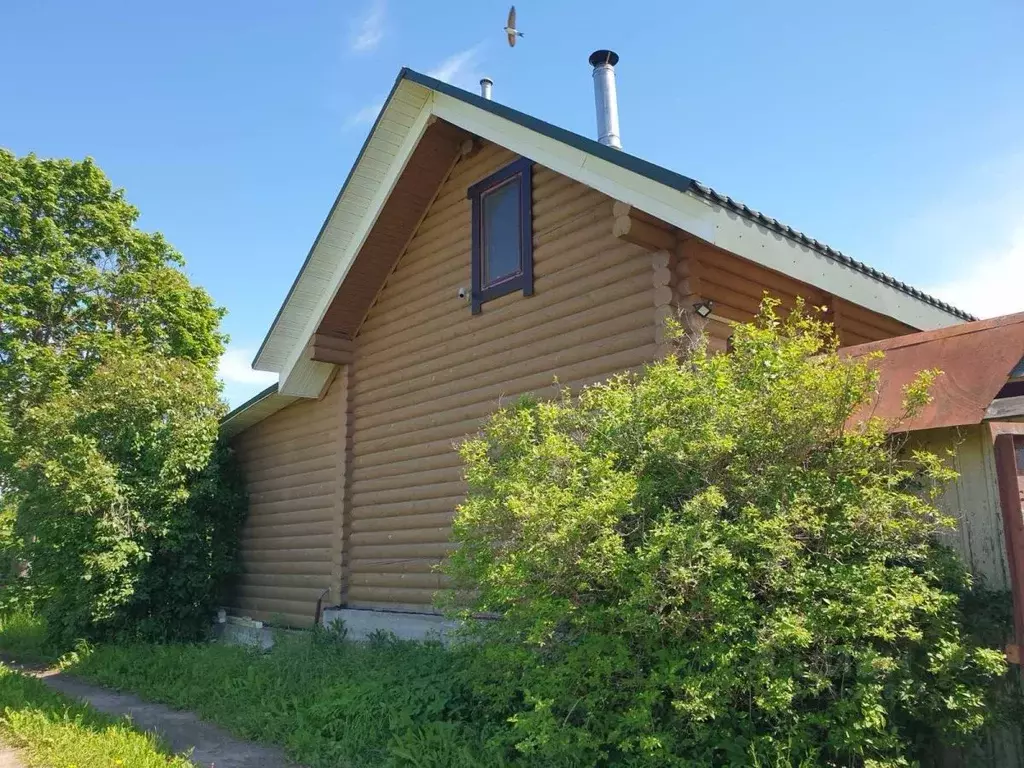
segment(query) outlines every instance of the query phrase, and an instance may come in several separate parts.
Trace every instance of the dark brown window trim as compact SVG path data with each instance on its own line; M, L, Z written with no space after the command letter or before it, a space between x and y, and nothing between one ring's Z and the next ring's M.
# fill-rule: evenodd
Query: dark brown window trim
M527 158L520 158L471 186L467 192L472 208L471 269L472 287L471 302L472 314L480 314L483 302L521 290L524 296L532 296L534 288L532 241L532 171L533 161ZM482 222L482 199L485 194L516 176L520 177L520 250L521 272L487 286L483 285Z

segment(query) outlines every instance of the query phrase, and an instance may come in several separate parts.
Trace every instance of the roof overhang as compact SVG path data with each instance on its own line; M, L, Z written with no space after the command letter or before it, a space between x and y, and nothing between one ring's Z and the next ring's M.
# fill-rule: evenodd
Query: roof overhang
M279 393L287 396L319 397L333 367L303 355L309 340L314 334L429 124L439 118L674 225L692 235L759 264L784 273L834 295L921 329L933 329L964 321L965 315L723 196L717 194L689 178L411 70L403 68L393 88L252 365L257 369L280 373Z
M1009 401L996 399L1024 358L1024 312L845 348L839 352L845 356L857 358L881 352L885 355L874 364L880 374L876 398L854 417L853 422L872 416L891 421L894 431L904 432L978 424L1003 410L1012 415L1008 409L992 408ZM932 386L930 402L912 418L904 419L904 392L907 385L913 383L921 371L938 369L941 373Z
M293 396L282 395L278 391L278 384L275 383L259 393L252 398L228 413L220 422L220 434L226 438L230 438L295 402L300 398Z

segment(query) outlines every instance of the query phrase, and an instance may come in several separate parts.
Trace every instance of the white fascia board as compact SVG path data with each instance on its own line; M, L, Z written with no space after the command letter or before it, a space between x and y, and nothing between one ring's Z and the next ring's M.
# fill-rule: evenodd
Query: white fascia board
M385 127L387 135L380 147L374 145L376 131L353 176L359 181L353 189L353 200L348 200L348 187L332 216L314 254L323 265L318 265L310 275L311 290L300 291L298 285L294 295L296 312L287 321L289 348L282 364L272 369L280 372L280 394L309 398L319 396L334 366L305 359L304 352L308 340L315 332L372 228L432 118L430 106L433 92L416 84L404 81L383 111L386 118L394 110L399 120L387 121ZM399 125L408 123L400 145L395 150L394 141ZM368 173L359 174L364 163ZM410 115L419 102L418 111Z
M963 322L960 318L905 293L735 213L689 193L678 190L529 129L448 95L435 92L431 111L439 117L480 136L676 226L690 234L749 260L793 277L846 300L894 318L914 327L927 330Z

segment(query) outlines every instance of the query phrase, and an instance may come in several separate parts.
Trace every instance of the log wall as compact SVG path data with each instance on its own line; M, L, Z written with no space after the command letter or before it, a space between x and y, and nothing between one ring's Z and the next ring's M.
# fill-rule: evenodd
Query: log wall
M351 517L346 600L348 606L430 611L433 594L442 582L434 567L449 549L450 520L465 491L455 442L476 430L487 413L523 393L554 394L554 381L579 386L646 363L656 355L651 258L642 247L622 242L611 233L612 199L538 165L533 173L533 237L535 292L530 298L517 293L484 303L481 315L471 316L469 302L458 298L459 287L470 288L470 209L466 188L516 158L510 152L490 144L456 164L363 323L356 340L351 399L352 423Z
M296 402L241 433L233 442L245 476L250 511L242 532L243 575L235 590L231 607L238 613L259 620L295 626L311 626L317 599L325 589L332 588L324 604L340 601L346 418L346 370L342 368L322 399Z
M684 310L690 309L693 303L702 299L713 301L713 318L702 324L715 349L725 349L726 340L731 333L730 322L747 322L754 318L766 291L781 301L780 311L792 310L797 297L803 298L808 305L830 308L826 316L837 328L842 346L849 346L911 333L917 330L894 319L829 295L812 286L739 257L699 240L691 238L681 242L673 256L679 306Z

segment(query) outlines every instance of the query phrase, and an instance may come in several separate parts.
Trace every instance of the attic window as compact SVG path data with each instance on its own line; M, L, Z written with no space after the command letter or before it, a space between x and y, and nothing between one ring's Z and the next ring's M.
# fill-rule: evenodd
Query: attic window
M525 297L533 294L532 234L532 161L522 157L470 187L468 193L472 208L472 314L480 314L483 302L521 290Z

